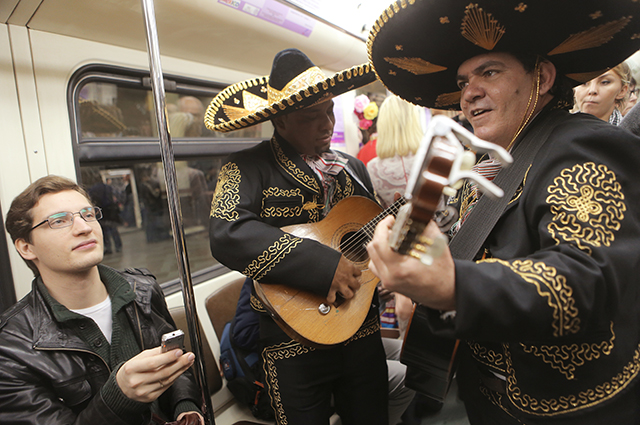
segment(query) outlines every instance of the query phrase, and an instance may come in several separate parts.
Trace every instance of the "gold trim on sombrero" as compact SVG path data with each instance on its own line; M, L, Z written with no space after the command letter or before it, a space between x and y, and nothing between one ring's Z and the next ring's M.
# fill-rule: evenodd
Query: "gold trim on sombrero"
M105 108L94 101L91 101L87 99L79 99L79 103L82 105L87 105L91 106L91 111L97 114L102 117L111 124L118 130L122 131L126 130L127 126L110 112L105 109Z
M433 64L421 58L409 58L405 57L399 58L395 58L385 57L384 60L394 65L399 68L403 69L412 73L415 75L422 75L435 73L448 69L445 67Z
M282 90L278 90L268 85L268 104L275 104L296 94L305 88L319 83L323 81L327 78L318 67L311 67L291 80ZM297 96L298 101L302 100L302 96ZM289 105L293 105L292 101L289 101Z
M370 50L371 44L380 30L384 25L388 21L389 17L394 15L394 13L391 9L392 6L395 11L395 13L399 13L400 8L405 9L409 5L413 5L416 0L396 0L388 7L383 11L381 15L373 24L368 37L367 44L367 50L369 55L369 59L371 63Z
M242 93L243 102L244 107L236 107L229 105L222 105L222 109L230 120L235 120L265 108L269 105L268 100L245 90ZM234 103L239 103L238 99L234 99Z
M436 99L434 107L438 108L453 105L460 103L461 95L461 91L456 91L458 92L446 93L440 94Z
M609 22L582 32L581 33L573 34L547 54L550 56L592 48L601 46L611 40L615 34L622 30L629 22L632 17L624 17L618 20Z
M525 10L529 6L521 2L519 5L514 8L514 10L522 13L526 11Z
M268 86L268 77L265 76L237 83L227 87L216 96L209 105L205 114L204 121L207 128L213 130L223 132L236 130L271 119L277 114L313 96L319 96L314 105L323 101L332 96L332 93L320 93L334 87L348 83L353 79L376 74L369 74L373 71L370 63L364 63L339 72L327 78L317 67L310 68L293 79L280 91ZM267 91L269 98L267 99L245 90L255 86L262 86L259 91L263 92ZM232 102L239 105L237 94L242 93L243 108L227 104ZM356 81L339 92L340 93L356 88ZM228 121L223 117L215 117L221 109L226 114ZM357 86L369 84L372 80ZM263 103L263 107L258 106Z
M243 127L235 123L237 119L230 122L215 123L215 116L221 107L226 114L227 112L226 108L230 105L224 105L224 102L232 98L238 93L244 93L247 87L259 86L263 86L267 83L268 79L267 77L259 77L257 78L240 82L227 87L216 96L212 100L206 110L204 120L205 124L208 129L214 129L218 125L224 126L223 130L216 129L216 131L228 131L238 129ZM237 108L233 113L238 112L241 108ZM250 116L251 112L247 110L246 114ZM237 104L237 98L235 98L233 102Z
M491 14L486 12L476 4L471 3L466 8L461 28L463 37L475 44L487 50L492 50L505 32L505 28L499 24L497 20L493 18Z

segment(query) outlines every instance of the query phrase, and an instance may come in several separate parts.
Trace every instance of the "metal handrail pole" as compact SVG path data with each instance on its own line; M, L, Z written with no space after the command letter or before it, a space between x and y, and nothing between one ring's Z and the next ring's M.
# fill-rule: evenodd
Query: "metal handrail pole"
M203 404L202 408L206 423L211 425L215 424L210 394L208 388L200 328L195 303L195 299L189 264L177 184L177 178L173 151L168 124L163 77L160 59L155 12L153 0L141 0L146 30L152 88L165 180L166 185L170 218L181 284L187 322L192 348L196 356L194 364L196 370L195 379L202 393Z

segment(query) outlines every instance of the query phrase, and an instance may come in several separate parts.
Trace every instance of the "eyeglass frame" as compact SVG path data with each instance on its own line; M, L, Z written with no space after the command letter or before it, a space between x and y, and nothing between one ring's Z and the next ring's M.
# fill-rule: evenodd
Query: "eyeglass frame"
M80 216L86 223L92 222L96 222L103 218L102 209L99 207L86 207L77 212L60 212L52 215L48 217L44 220L31 228L30 231L32 231L45 223L48 223L51 229L60 229L70 227L73 225L75 216L76 214ZM50 220L52 217L59 216L61 213L66 215L71 214L71 219L70 224L60 227L52 227ZM82 214L83 210L84 211L88 209L92 209L96 216L95 220L87 220Z

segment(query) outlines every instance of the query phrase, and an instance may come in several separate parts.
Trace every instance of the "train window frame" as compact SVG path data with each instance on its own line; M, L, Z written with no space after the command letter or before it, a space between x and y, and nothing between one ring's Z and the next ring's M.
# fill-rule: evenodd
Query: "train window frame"
M133 138L99 137L84 140L81 133L80 110L80 90L87 84L93 82L110 83L122 87L140 89L151 91L149 70L145 70L102 64L88 64L76 70L70 78L67 89L67 102L71 125L71 135L77 182L82 182L81 166L94 166L105 165L111 162L161 161L161 149L158 137L137 137ZM231 153L254 146L263 140L263 137L251 138L229 138L206 136L202 137L191 137L171 138L175 161L188 160L203 156L225 156ZM164 74L165 92L182 95L205 96L214 96L228 85L212 81L208 81L171 74ZM199 270L191 271L192 281L194 285L227 273L229 269L219 263ZM166 296L181 289L180 277L163 282L159 282ZM118 149L112 148L117 143Z

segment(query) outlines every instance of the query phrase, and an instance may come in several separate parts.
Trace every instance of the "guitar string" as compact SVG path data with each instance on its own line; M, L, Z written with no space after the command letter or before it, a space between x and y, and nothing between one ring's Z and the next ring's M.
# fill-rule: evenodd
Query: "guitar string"
M351 236L341 245L341 251L348 259L350 255L356 258L361 258L362 254L366 251L366 246L372 238L375 230L375 226L383 219L390 214L397 217L398 210L408 201L403 197L401 197L385 210L380 213Z

